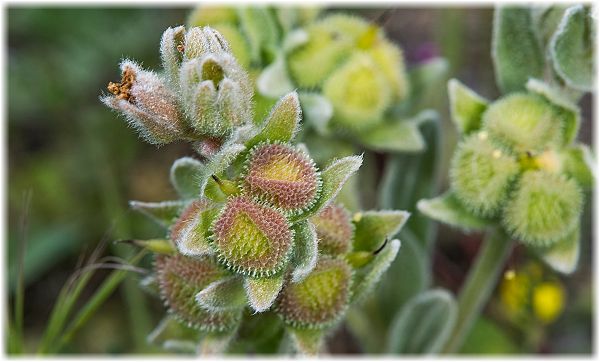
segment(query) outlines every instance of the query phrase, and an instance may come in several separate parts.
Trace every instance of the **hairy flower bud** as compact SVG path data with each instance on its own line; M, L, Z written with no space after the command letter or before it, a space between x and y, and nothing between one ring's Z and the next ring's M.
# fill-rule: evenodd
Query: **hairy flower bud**
M155 73L143 70L134 62L126 60L121 63L122 79L120 83L109 83L108 90L114 95L101 97L102 102L111 108L120 112L126 116L130 126L136 129L149 143L158 144L165 144L181 138L186 132L183 118L179 111L175 93L170 90L162 79Z
M245 196L231 197L212 226L213 234L213 241L218 251L219 260L229 268L239 273L255 277L270 276L280 271L289 259L294 235L286 218L279 211L251 200Z
M452 160L450 171L450 180L452 188L460 200L475 214L483 216L493 216L506 199L512 181L517 175L519 171L519 165L514 157L492 143L488 138L486 132L482 131L467 138L459 145Z
M316 228L317 235L319 239L318 248L321 253L335 256L347 253L351 249L354 230L354 225L351 219L350 213L341 205L331 204L323 209L319 214L310 219Z
M179 70L183 57L185 30L185 26L180 26L173 28L169 27L163 34L161 39L160 48L161 59L164 70L170 81L174 86L178 86Z
M218 52L202 54L197 57L184 61L180 71L180 80L186 114L191 121L191 125L200 135L212 137L222 137L231 133L234 128L250 122L252 118L252 103L253 89L247 74L243 70L232 55L226 49Z
M577 226L582 209L583 199L582 193L576 182L562 175L539 170L525 172L520 179L514 193L505 207L502 222L506 229L515 237L530 245L539 246L546 246L554 243L565 236Z
M285 322L295 327L308 328L321 328L334 324L343 314L348 306L352 273L350 267L345 261L322 256L319 260L314 270L303 280L297 283L287 283L281 292L276 307L277 312L281 315Z
M505 144L516 152L523 152L527 151L536 152L560 143L562 136L562 122L561 115L548 103L541 97L536 95L523 93L515 93L496 101L490 105L483 115L484 128L489 132L490 136Z
M189 326L204 331L219 332L232 330L239 322L240 312L210 312L200 307L196 302L195 297L197 293L213 282L224 277L227 273L208 257L196 259L177 254L172 256L157 255L154 266L157 276L161 296L171 313L179 320Z
M247 172L243 184L245 191L254 196L286 211L300 211L309 207L313 204L318 194L321 181L313 161L309 156L287 145L281 144L272 144L264 143L253 148L246 162L246 168Z

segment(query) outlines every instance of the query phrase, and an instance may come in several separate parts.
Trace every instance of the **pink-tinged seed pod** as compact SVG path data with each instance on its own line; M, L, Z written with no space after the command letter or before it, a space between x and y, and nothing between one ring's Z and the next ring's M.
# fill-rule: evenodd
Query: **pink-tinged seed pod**
M304 153L284 144L260 144L253 149L246 163L247 172L244 181L244 190L254 196L286 211L297 212L310 207L314 202L319 192L321 180L317 170L312 159Z
M352 275L350 266L344 260L321 256L315 269L302 281L298 283L288 282L281 292L277 303L276 310L286 323L295 327L308 328L322 328L334 324L344 313L349 303L351 279Z
M245 196L237 196L229 199L227 203L213 225L213 240L218 250L219 260L233 270L239 273L256 277L270 276L280 271L287 261L290 253L294 235L285 216L280 212L268 206L260 204Z
M209 332L217 331L219 332L232 330L238 324L240 316L240 312L209 312L199 306L195 299L196 294L213 282L225 276L227 272L220 268L213 259L206 257L198 259L187 257L180 254L176 254L172 256L157 255L154 264L161 296L169 310L176 318L190 327Z
M142 69L135 63L128 60L121 62L122 78L120 83L109 83L107 89L114 95L102 97L102 101L111 108L124 114L132 127L139 131L142 136L149 142L155 144L162 144L171 142L185 136L185 127L183 117L179 111L175 95L166 85L163 79L156 74Z
M354 232L354 226L352 222L350 213L342 205L331 204L325 208L317 215L311 218L311 222L315 225L316 230L319 240L318 247L320 252L326 254L334 256L344 254L350 251Z

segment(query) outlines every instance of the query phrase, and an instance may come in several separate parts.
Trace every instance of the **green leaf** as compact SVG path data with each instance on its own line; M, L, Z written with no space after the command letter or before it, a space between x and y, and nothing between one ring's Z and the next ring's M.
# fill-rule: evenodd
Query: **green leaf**
M372 252L376 250L383 244L385 240L390 238L397 234L410 216L409 212L397 210L383 210L381 211L368 211L356 214L353 218L353 222L355 226L355 231L353 245L353 251L365 251Z
M401 245L400 240L395 239L389 242L388 242L382 250L378 252L373 260L363 268L358 270L355 275L353 285L352 302L359 302L365 299L371 292L383 274L389 267L392 262L396 257Z
M296 221L304 219L316 214L332 202L348 179L351 176L359 169L362 163L362 156L350 156L332 161L321 173L322 184L320 197L309 210L295 217L293 221Z
M182 216L171 230L171 237L176 245L180 253L190 256L199 256L213 253L214 251L209 239L210 235L210 228L214 219L220 211L218 205L207 201L196 201L184 213L185 217ZM192 214L187 217L188 213Z
M456 321L457 313L457 306L452 294L442 289L434 289L422 293L410 300L394 318L388 342L388 352L399 354L433 354L439 352L448 337Z
M574 272L578 263L580 252L580 228L578 226L564 238L558 241L549 248L538 250L538 253L544 262L557 271L564 274L570 274Z
M249 277L245 278L244 286L246 291L247 297L251 307L253 308L255 312L263 312L267 310L271 307L278 295L283 285L284 278L282 274L275 277L267 278L253 278Z
M261 142L268 141L272 142L277 141L287 142L292 140L298 130L301 119L301 111L300 104L297 92L294 91L281 98L271 111L264 123L262 130L245 145L249 148Z
M277 48L279 37L279 33L275 19L270 10L264 7L252 6L245 6L238 9L238 18L240 22L240 26L249 43L252 60L260 64L264 55L273 56Z
M209 159L209 160L201 169L197 177L198 190L199 194L197 196L204 195L210 180L215 183L211 176L224 172L231 164L246 148L244 145L236 143L234 141L225 143L219 151Z
M519 349L515 343L502 327L486 318L480 317L474 324L461 349L460 352L469 355L498 355L506 358L506 354L511 354L520 353Z
M170 240L166 239L150 239L146 240L131 240L132 243L153 253L160 254L171 255L176 252L176 250Z
M321 135L326 135L329 133L328 128L329 122L333 115L333 107L327 98L317 93L303 92L299 94L300 102L302 109L304 122L310 125Z
M532 27L541 45L542 49L546 48L557 28L563 16L568 4L553 4L547 3L545 4L537 4L531 8Z
M159 323L151 333L147 337L147 343L157 345L169 350L173 350L172 348L168 348L182 343L191 344L197 344L201 334L195 329L186 326L178 321L172 315L166 315ZM181 348L175 348L176 351L181 351Z
M402 240L402 251L393 261L388 270L382 277L377 288L377 302L382 315L387 316L393 316L411 298L426 289L431 284L430 259L422 242L415 237L411 230L405 227L400 233ZM390 322L389 318L385 318L385 322L388 326Z
M420 199L433 197L438 194L439 177L442 162L439 162L441 157L441 139L442 129L439 118L436 116L425 120L420 123L420 129L428 147L422 152L411 154L400 154L392 156L385 166L379 194L379 204L383 208L409 211L411 216L403 230L410 228L421 244L430 247L435 242L436 226L431 219L422 214L417 212L416 205Z
M223 333L214 333L206 334L201 340L197 349L197 353L201 356L208 357L218 355L222 355L227 349L231 343L235 334L234 332L227 332Z
M404 106L409 108L405 110L405 114L413 114L427 108L439 109L440 104L444 97L440 91L446 83L449 64L446 59L438 57L429 60L414 67L409 73L411 86L408 100Z
M128 203L132 209L140 212L164 227L169 227L175 220L187 205L190 202L184 201L175 201L153 202L131 201Z
M578 5L568 8L550 42L549 48L555 71L571 88L583 91L592 91L594 82L594 51L593 47L594 41L594 37L593 22L588 9L582 5Z
M196 302L203 308L211 312L220 312L236 310L244 308L246 304L246 295L241 278L234 276L215 281L196 294Z
M287 330L290 335L291 335L296 351L303 355L313 356L319 354L323 347L324 331L319 329L300 329L288 327Z
M202 162L190 157L184 157L175 161L172 166L170 172L170 180L175 189L182 199L192 199L197 197L200 195L199 178L202 173L203 166Z
M295 87L289 75L286 67L285 56L282 52L276 58L274 62L265 67L259 76L256 85L258 91L264 96L272 98L278 98L294 90Z
M448 83L448 90L450 105L451 117L458 131L463 134L467 134L473 131L478 130L481 126L481 116L486 109L489 102L467 87L456 79L451 79Z
M366 146L376 151L389 152L416 152L425 149L425 142L419 130L420 120L431 116L432 111L427 110L421 113L412 119L405 120L387 121L373 128L359 134L358 137L359 141Z
M544 69L544 57L538 41L533 30L530 9L525 7L501 6L494 11L494 25L492 37L492 58L495 68L496 82L503 93L507 93L522 90L530 77L542 78Z
M314 225L307 220L303 220L295 224L293 228L295 233L294 236L294 253L292 261L294 268L292 272L292 282L301 282L314 268L318 258L318 241L316 231Z
M417 204L417 208L424 214L433 219L467 231L476 230L483 230L492 223L489 220L478 217L469 212L451 192L447 192L439 197L431 199L422 199Z
M576 139L579 128L581 122L580 111L577 105L572 102L566 94L542 81L537 79L532 78L527 81L526 87L530 92L539 94L561 110L563 129L563 145L569 145Z
M577 144L567 149L561 154L562 162L562 171L577 181L582 188L586 190L589 190L593 188L597 173L596 162L588 145L581 144Z

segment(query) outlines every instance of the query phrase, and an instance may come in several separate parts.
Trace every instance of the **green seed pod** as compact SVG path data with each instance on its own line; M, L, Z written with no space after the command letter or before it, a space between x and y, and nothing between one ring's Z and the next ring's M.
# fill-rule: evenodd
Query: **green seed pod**
M253 148L245 164L246 174L243 183L243 187L246 192L279 208L291 213L299 212L313 205L319 193L321 184L320 177L312 159L304 153L284 144L276 144L262 143Z
M381 40L376 43L368 52L385 76L391 87L393 92L393 96L398 100L402 100L407 96L409 89L409 82L403 54L400 48L386 40Z
M502 222L505 228L515 237L530 245L537 246L549 246L565 236L576 227L579 222L583 201L582 193L577 183L563 175L538 170L525 172L519 180L515 191L504 208Z
M169 310L177 319L188 326L202 331L213 332L231 331L238 323L240 318L240 312L209 312L203 309L196 303L195 295L211 283L226 276L226 271L222 269L209 257L203 257L197 260L178 254L172 256L157 255L154 264L161 296Z
M347 308L350 295L350 287L352 274L350 266L343 260L321 256L314 270L301 282L295 283L288 282L283 288L277 301L276 310L286 323L295 327L317 329L332 325L342 316Z
M311 222L315 225L318 238L319 237L318 248L321 253L335 256L347 253L351 248L354 231L354 225L351 220L351 215L342 205L331 204L323 209L319 214L311 218Z
M362 53L355 53L347 62L328 77L323 86L323 95L332 103L334 110L334 116L333 121L344 127L348 127L355 130L363 130L381 122L385 111L391 103L393 90L379 66L369 55Z
M556 109L539 96L531 94L518 93L507 96L491 104L483 115L484 126L491 136L517 152L523 152L527 151L538 152L552 146L559 145L562 137L562 117Z
M498 211L508 194L511 182L519 172L519 165L514 157L495 145L489 140L485 131L467 137L459 146L453 157L450 169L450 180L451 186L457 196L468 209L479 216L492 216Z
M357 33L367 30L368 24L359 18L342 15L334 15L322 19L305 28L309 38L308 42L292 52L288 58L288 64L290 72L296 83L301 87L310 88L321 85L326 78L341 64L349 57L356 44Z
M286 264L289 258L294 235L285 216L280 212L270 207L258 203L245 196L237 196L230 198L212 226L213 238L220 261L235 272L254 277L264 277L273 275L281 270Z

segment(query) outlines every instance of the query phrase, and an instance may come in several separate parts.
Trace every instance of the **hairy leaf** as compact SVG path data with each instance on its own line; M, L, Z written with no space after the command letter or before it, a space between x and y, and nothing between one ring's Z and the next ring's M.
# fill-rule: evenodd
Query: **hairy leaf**
M440 289L434 289L422 293L413 298L394 318L389 338L388 352L399 354L431 354L439 352L449 335L457 317L457 306L454 297L447 291Z
M594 25L589 10L583 5L577 5L567 9L564 16L559 25L550 42L549 48L555 70L569 86L575 89L583 91L592 91L594 82L594 51L593 46L594 42Z
M444 194L432 199L423 199L418 202L417 207L421 212L433 219L467 231L474 230L482 230L492 223L488 220L474 215L463 206L453 193L447 192Z
M487 107L488 101L467 87L456 79L451 79L448 83L448 90L452 120L460 133L465 134L476 130L481 127L481 116Z
M494 15L494 25L492 39L492 58L495 68L496 82L503 93L507 93L522 90L530 77L540 78L543 76L544 60L543 53L533 31L530 10L525 7L503 6L496 9Z

